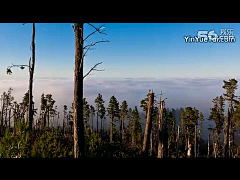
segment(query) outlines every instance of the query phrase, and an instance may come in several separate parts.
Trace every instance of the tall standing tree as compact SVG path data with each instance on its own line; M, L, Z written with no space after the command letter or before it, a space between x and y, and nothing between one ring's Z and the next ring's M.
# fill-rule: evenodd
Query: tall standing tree
M83 72L84 58L89 50L98 43L105 42L109 42L107 41L98 41L94 43L93 42L85 46L84 47L84 42L86 42L92 35L96 33L105 34L103 30L103 26L97 28L93 25L89 23L88 24L95 29L95 30L84 38L84 23L82 22L80 23L74 23L73 28L75 35L75 60L74 81L74 111L73 115L74 147L74 157L77 158L84 157L85 155L85 143L84 130L83 109L83 82L84 78L88 76L92 71L101 71L95 68L102 63L98 63L90 69L86 75L84 77Z
M150 134L150 155L153 155L155 151L155 153L157 153L157 149L158 147L157 148L158 128L158 111L159 111L157 106L155 105L157 104L155 100L153 103L152 124L152 126ZM140 106L146 114L145 118L147 118L148 107L148 103L149 99L148 98L148 94L147 97L142 100L141 100L140 104L141 104ZM161 94L162 96L162 93Z
M124 130L124 121L126 118L128 114L128 105L126 101L124 100L121 105L120 108L120 142L121 146L124 139L124 133L125 135Z
M93 121L95 114L95 110L94 106L90 105L91 119L92 119L91 126L92 124L91 128L92 127L91 129L93 134L94 130L94 125Z
M142 138L142 129L140 121L141 119L139 115L139 113L136 105L135 108L132 113L132 116L130 122L130 129L132 142L132 146L135 150L135 148L139 149L141 148Z
M223 94L226 101L228 102L229 106L229 113L227 118L230 120L225 122L228 123L225 127L229 128L224 132L229 132L229 138L225 138L228 139L228 142L225 142L225 143L229 145L228 150L231 157L233 146L234 148L234 137L236 126L236 125L233 118L235 108L238 103L237 98L236 100L237 96L236 97L235 92L237 89L237 85L238 81L235 79L229 79L229 81L222 81L224 82L223 89L227 90L225 91L227 92Z
M148 96L148 104L147 113L147 117L145 125L145 129L143 143L142 151L144 156L148 156L149 150L150 141L152 126L153 111L154 107L154 95L153 90L150 90Z
M32 130L33 122L34 111L33 100L33 81L35 65L35 23L32 23L32 41L31 46L32 54L32 58L30 58L29 63L29 65L13 65L8 67L7 70L7 74L12 74L12 72L11 68L16 67L20 67L21 69L25 69L23 68L28 67L29 69L29 92L28 90L29 96L28 114L29 128L31 130Z
M224 121L224 99L221 95L220 97L216 97L213 101L214 106L211 110L210 114L209 119L210 120L214 121L215 125L215 131L214 131L216 139L216 148L214 145L215 153L215 157L218 157L219 153L220 145L220 135L223 129Z
M113 138L114 134L115 124L114 124L117 119L119 118L120 114L119 103L115 97L116 96L112 96L110 99L108 108L107 109L108 114L107 114L110 118L110 143L113 143Z
M83 112L84 122L85 128L86 130L90 129L89 119L90 117L90 106L87 101L86 98L83 98Z
M186 107L184 111L181 113L181 117L182 123L183 132L185 135L185 140L187 151L187 156L189 157L193 157L192 146L194 144L195 130L195 126L198 125L199 113L199 111L195 108L190 107Z
M200 144L201 146L200 142L201 144L201 139L203 132L203 125L204 117L202 112L200 112L199 117L200 127L199 132L199 136L198 143L199 141L198 146L198 157L200 154Z
M99 93L97 98L95 100L96 107L97 121L97 135L98 133L99 127L99 123L98 119L100 116L101 122L101 131L102 129L102 123L104 116L105 118L106 111L104 105L105 101L103 99L102 95Z

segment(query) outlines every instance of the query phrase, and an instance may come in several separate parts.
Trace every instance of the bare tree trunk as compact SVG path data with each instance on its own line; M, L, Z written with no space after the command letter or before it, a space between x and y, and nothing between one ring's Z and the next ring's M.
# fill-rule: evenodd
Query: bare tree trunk
M132 133L132 148L135 148L136 146L136 131L135 128L136 130L135 123L135 119L133 119Z
M226 118L225 119L224 135L224 154L223 154L225 158L228 156L229 144L229 135L230 121L230 113L228 109L228 113Z
M102 137L102 133L103 123L102 125L103 121L101 117L101 121L100 134L101 138Z
M3 111L0 112L1 118L1 137L3 134Z
M98 135L98 110L97 112L97 137Z
M122 147L122 117L120 117L120 136L119 134L120 140L120 144Z
M198 143L198 158L200 154L200 150L201 136L201 130L199 130L199 134Z
M74 113L73 117L74 131L74 157L77 158L84 157L85 155L85 144L84 129L83 108L83 23L75 23L75 60L74 91Z
M7 117L8 112L7 114L8 110L8 99L6 104L7 104L5 111L5 128L7 128L7 123L8 125L7 120L8 122Z
M158 126L158 156L156 157L161 158L163 158L163 147L164 149L163 145L164 147L163 138L163 117L164 101L163 102L160 98L159 111Z
M180 157L179 156L179 147L180 133L180 126L178 126L177 134L176 145L176 158Z
M188 135L187 146L188 150L187 153L187 157L190 158L191 158L191 149L192 151L191 146L190 140Z
M212 138L213 150L213 157L216 158L216 148L215 135L214 130L213 132Z
M142 151L145 156L148 156L150 140L150 135L152 127L152 115L153 111L154 95L153 91L152 89L149 93L148 98L148 107L147 118L145 128L144 138L143 143L143 147Z
M150 135L150 156L154 155L153 154L153 128Z
M195 144L194 148L195 158L197 158L197 145L198 147L197 138L197 125L195 125Z
M12 109L10 107L9 112L9 129L11 126L11 111Z
M93 114L92 117L92 134L94 132L93 123Z
M208 134L208 151L207 158L211 157L210 156L210 134Z
M231 149L232 151L231 144L231 133L229 133L229 152L228 150L229 154L229 158L231 158Z
M32 26L32 59L29 63L30 69L29 67L30 71L29 86L29 102L28 113L29 129L32 130L33 118L33 79L35 64L35 23L33 23Z
M48 108L48 117L47 115L48 119L48 127L50 127L50 117L49 106Z
M113 118L114 120L113 114L111 114L110 125L110 143L114 142L113 141Z

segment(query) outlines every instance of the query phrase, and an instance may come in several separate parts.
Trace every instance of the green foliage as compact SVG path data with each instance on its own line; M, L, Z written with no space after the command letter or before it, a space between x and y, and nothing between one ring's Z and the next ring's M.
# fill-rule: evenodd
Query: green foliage
M213 98L214 107L212 108L211 109L209 120L213 120L215 123L216 128L218 136L221 132L223 127L224 121L224 100L222 96L218 97L217 96L214 100Z
M123 120L127 117L128 113L128 105L126 101L123 101L121 106L120 107L120 115L122 120Z
M146 98L142 100L141 100L140 104L142 104L140 106L143 110L145 113L145 119L147 117L148 105L148 97ZM153 123L156 123L158 118L158 108L154 103L153 110L153 114L152 112L153 119Z
M69 157L73 157L73 140L72 136L63 134L59 131L58 130L52 131L49 129L45 129L41 134L41 135L34 140L31 152L31 156L33 157L50 158L58 158Z
M224 79L223 83L224 81L223 89L227 90L226 91L226 93L224 93L225 100L229 102L229 107L231 108L231 112L233 112L233 107L235 103L237 103L236 97L238 96L235 96L235 92L237 89L237 85L238 81L234 79L229 79L229 81L225 81Z
M194 107L195 108L190 107L186 107L182 113L181 114L181 118L183 131L188 137L189 135L190 141L190 143L193 143L194 137L195 124L196 125L198 125L199 113L199 111Z
M89 120L90 115L91 111L90 106L87 101L86 98L83 98L83 114L85 129L86 129L90 127Z
M117 100L113 95L110 99L108 109L107 107L108 116L110 116L110 117L113 121L116 120L118 119L115 119L120 117L120 115L119 102Z
M102 95L99 93L97 98L95 99L96 109L97 112L100 117L100 119L104 119L105 117L106 111L104 105L105 101L103 99Z
M88 129L85 131L86 143L87 156L91 157L95 157L100 156L101 152L102 142L101 136L100 138L97 133L90 133L90 132Z
M72 136L62 134L57 130L53 131L49 128L41 131L32 131L31 136L28 128L29 124L25 124L24 119L19 119L21 120L16 121L14 133L11 129L7 129L4 135L0 140L0 157L5 158L27 158L31 157L52 158L69 157L73 157L73 140Z
M142 144L142 129L140 121L141 119L139 115L139 113L136 105L135 108L132 112L132 116L130 120L129 127L131 134L132 143L133 147L140 149Z
M21 119L17 122L16 123L15 132L11 132L11 130L9 129L7 129L3 137L0 141L0 157L9 158L23 158L30 157L30 134L28 130L28 124L26 125L25 126L24 119Z

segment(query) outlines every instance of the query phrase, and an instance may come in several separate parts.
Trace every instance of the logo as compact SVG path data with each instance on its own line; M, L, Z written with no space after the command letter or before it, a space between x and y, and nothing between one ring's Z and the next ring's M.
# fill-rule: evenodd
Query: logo
M236 39L234 35L233 29L220 29L219 36L215 31L215 30L208 31L206 30L200 30L198 31L196 36L184 36L184 39L186 43L235 43L236 41Z

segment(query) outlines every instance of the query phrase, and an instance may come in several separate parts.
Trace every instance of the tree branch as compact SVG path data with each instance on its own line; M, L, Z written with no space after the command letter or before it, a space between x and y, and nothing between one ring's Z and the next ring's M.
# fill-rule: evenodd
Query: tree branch
M85 48L82 48L87 50L83 53L83 57L81 58L84 58L89 50L91 50L89 49L99 43L107 42L111 42L107 40L104 41L103 39L102 41L98 41L94 43L92 43L84 47Z
M91 75L89 74L93 71L105 71L105 68L104 70L100 70L96 69L97 66L103 63L101 62L96 64L88 71L88 72L83 78L83 79L89 75Z
M7 74L10 74L11 76L12 72L11 68L16 67L20 67L21 70L22 68L22 70L26 68L24 67L28 67L30 69L32 68L28 65L16 65L12 64L12 66L7 67Z
M107 35L105 32L104 34L105 30L101 30L105 28L103 25L99 27L98 28L93 25L89 23L86 24L88 24L94 28L96 30L94 31L87 36L83 41L86 41L89 37L98 32L98 33Z

